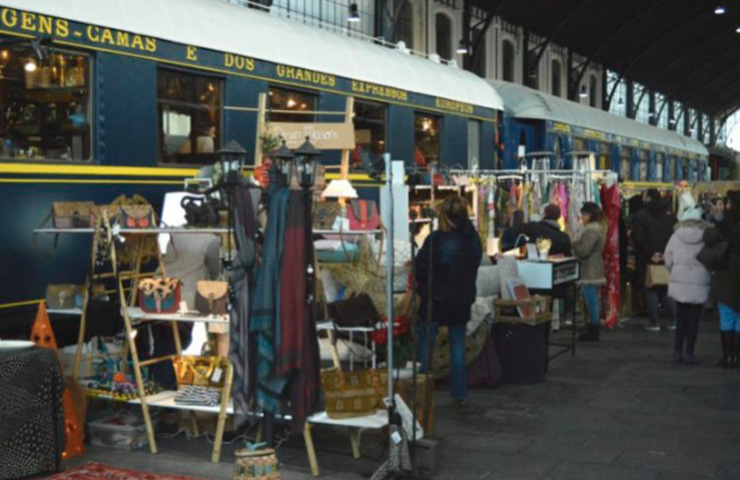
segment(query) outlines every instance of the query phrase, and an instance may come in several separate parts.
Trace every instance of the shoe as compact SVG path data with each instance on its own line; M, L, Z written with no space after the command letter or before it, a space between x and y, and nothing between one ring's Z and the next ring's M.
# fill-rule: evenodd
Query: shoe
M733 361L734 336L735 336L734 332L730 331L720 331L721 340L723 355L717 365L723 368L731 368Z
M654 332L658 332L660 331L660 327L657 325L646 325L644 328L644 330Z
M599 342L599 326L587 325L585 329L580 334L577 339L580 342Z
M670 325L666 325L664 328L669 331L675 331L676 329L676 328L675 324L668 324Z
M683 363L690 365L698 365L702 363L701 359L697 358L694 354L686 354L683 359Z
M676 364L680 364L684 363L684 358L682 353L680 352L674 352L673 355L673 363Z

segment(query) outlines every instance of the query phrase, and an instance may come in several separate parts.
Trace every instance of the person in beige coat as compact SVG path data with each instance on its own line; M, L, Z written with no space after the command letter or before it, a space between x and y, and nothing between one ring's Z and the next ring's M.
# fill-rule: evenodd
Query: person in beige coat
M581 227L573 236L571 243L574 255L580 259L580 278L579 283L587 308L589 316L589 323L579 337L579 341L598 341L600 324L601 310L600 300L601 288L606 282L603 259L602 255L606 242L605 215L598 205L592 202L587 202L582 205L580 222Z

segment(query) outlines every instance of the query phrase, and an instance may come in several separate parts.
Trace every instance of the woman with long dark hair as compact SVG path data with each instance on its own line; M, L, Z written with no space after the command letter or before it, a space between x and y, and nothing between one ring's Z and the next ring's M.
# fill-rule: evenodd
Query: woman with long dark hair
M467 202L464 198L455 195L446 198L439 213L439 228L427 237L415 260L416 288L420 297L418 343L418 355L424 373L430 370L432 353L439 327L447 326L449 330L450 360L450 395L457 404L467 400L467 376L465 354L466 325L471 315L471 307L475 300L477 272L481 261L482 250L479 236L470 220Z
M579 341L598 341L601 315L601 288L606 282L602 253L606 244L606 232L605 217L603 212L598 205L592 202L585 202L581 209L580 228L574 235L571 241L572 250L575 256L580 259L580 278L579 282L588 312L589 322L578 338Z

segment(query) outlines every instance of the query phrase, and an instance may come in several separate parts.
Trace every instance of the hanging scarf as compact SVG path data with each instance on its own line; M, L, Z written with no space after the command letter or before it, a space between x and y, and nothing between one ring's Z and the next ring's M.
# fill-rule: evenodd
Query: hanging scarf
M604 206L604 211L608 223L606 244L602 254L605 268L606 284L602 287L602 314L607 328L612 329L617 325L621 303L620 280L620 253L619 236L620 203L618 187L616 184L610 187L602 184L600 195L601 202Z

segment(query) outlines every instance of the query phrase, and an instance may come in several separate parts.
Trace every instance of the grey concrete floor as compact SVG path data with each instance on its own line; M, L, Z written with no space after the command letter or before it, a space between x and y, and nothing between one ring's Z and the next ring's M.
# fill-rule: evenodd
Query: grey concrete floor
M437 391L436 437L440 442L438 479L647 480L677 480L740 479L740 372L720 369L714 366L720 352L716 323L703 322L696 353L705 360L701 366L673 365L670 360L673 332L643 332L641 320L633 320L617 331L603 333L599 345L579 345L576 357L562 357L552 362L545 384L526 386L502 386L496 389L471 391L471 403L464 409L453 408L444 391ZM209 463L211 446L205 439L191 440L180 438L160 440L160 453L152 456L145 450L130 452L89 448L86 458L72 462L95 461L142 471L176 473L204 479L230 479L235 444L226 447L220 464ZM371 433L363 435L363 460L351 459L348 438L339 432L316 427L314 437L323 479L367 479L378 465L384 452L382 437ZM278 448L284 480L310 478L301 435L292 435Z

